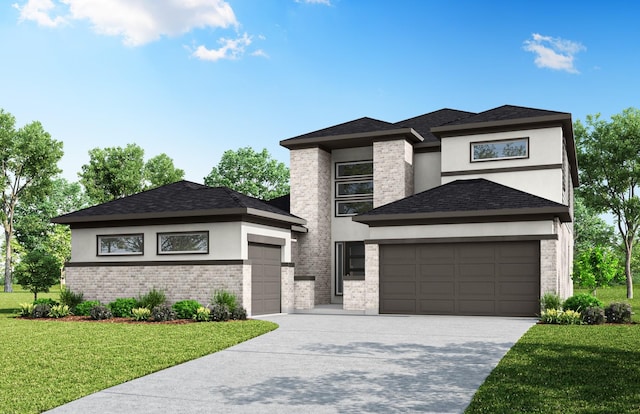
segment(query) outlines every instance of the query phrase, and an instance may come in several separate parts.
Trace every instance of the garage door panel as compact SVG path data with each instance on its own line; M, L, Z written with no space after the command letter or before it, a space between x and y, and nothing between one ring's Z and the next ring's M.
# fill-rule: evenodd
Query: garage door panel
M272 313L279 313L281 308L281 250L280 246L263 245L250 243L248 248L249 260L251 260L251 311L253 315Z
M539 241L525 242L450 243L446 244L381 245L380 253L380 312L385 313L459 314L470 315L488 315L533 316L539 312L540 270ZM408 280L399 279L397 273L405 274L415 284L407 284ZM393 262L386 262L387 250L392 251ZM402 261L396 261L400 256L407 258ZM408 311L417 305L417 310ZM388 296L393 292L393 297Z
M406 248L402 245L390 245L381 252L381 257L385 263L389 263L396 262L402 263L408 260L413 261L416 259L416 250L413 248Z

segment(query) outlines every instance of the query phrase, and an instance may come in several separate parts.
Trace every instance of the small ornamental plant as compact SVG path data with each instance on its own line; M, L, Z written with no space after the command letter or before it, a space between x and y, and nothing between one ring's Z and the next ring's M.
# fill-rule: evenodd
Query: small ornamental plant
M631 323L631 319L632 311L631 305L627 303L619 303L615 302L608 305L604 311L608 323Z
M20 303L19 306L20 306L19 315L22 317L31 317L35 306L33 303Z
M143 307L139 308L136 308L132 309L131 314L132 312L132 318L136 321L146 321L150 319L151 315L151 310L147 308Z
M572 310L564 311L556 309L550 309L542 312L540 318L540 322L547 324L577 325L582 324L582 315L578 312Z
M198 322L204 322L209 321L211 312L209 308L200 306L202 307L197 308L195 315L194 313L193 319Z
M62 318L68 316L70 313L70 309L68 305L54 305L56 306L52 306L49 312L48 316L52 318Z

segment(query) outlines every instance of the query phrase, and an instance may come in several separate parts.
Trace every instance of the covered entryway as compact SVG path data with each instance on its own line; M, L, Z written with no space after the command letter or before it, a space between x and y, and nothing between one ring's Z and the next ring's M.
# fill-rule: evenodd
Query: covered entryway
M248 257L251 262L252 272L251 299L251 311L252 315L279 313L281 310L281 247L279 246L254 243L249 243Z
M380 246L380 313L472 315L533 316L539 312L540 282L540 241L521 242L486 242L431 244L401 244Z

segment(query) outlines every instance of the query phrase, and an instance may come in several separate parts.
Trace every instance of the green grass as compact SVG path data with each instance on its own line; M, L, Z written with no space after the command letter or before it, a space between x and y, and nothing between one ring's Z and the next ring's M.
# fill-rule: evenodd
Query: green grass
M504 357L476 393L465 413L636 413L640 412L640 324L627 325L573 326L547 325L534 325ZM636 299L627 300L625 286L599 289L596 296L607 305L611 302L628 302L636 312L640 307L640 301ZM590 293L580 289L575 289L575 293ZM638 320L635 313L634 320Z
M14 319L19 303L33 301L33 294L20 291L13 293L0 293L0 413L33 413L47 410L89 394L174 365L224 349L275 329L277 325L271 322L254 320L239 322L213 323L198 323L178 325L140 324L120 324ZM38 296L57 298L59 291Z

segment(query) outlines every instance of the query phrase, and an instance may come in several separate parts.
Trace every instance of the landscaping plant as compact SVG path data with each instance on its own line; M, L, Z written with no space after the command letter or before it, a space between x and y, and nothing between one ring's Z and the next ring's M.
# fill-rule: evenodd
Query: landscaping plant
M94 300L96 301L84 301L77 305L74 314L78 316L89 316L92 308L101 305L100 301Z
M38 293L43 292L49 292L50 288L60 282L61 264L57 258L40 249L35 249L26 254L17 265L14 274L16 282L20 284L23 288L28 290L34 294L34 300L37 300Z
M139 307L138 300L134 298L119 298L114 301L108 304L108 306L112 313L114 317L131 317L131 313L132 309Z
M75 309L79 304L83 302L83 292L75 293L66 287L63 287L60 292L60 304L69 306L70 312L75 314Z
M192 319L198 310L202 305L198 302L194 300L182 300L173 304L172 308L176 313L177 318L182 319Z
M566 299L563 305L563 310L571 310L579 312L589 307L604 307L603 303L598 299L590 294L580 293L582 294L577 294Z
M169 305L163 304L157 306L152 309L151 314L153 320L157 322L167 321L171 321L176 319L176 314L174 310Z
M608 305L604 312L608 323L630 323L631 321L632 309L630 304L626 303L615 302Z
M139 307L141 308L136 308L132 310L132 316L135 321L147 321L151 316L151 310L145 307Z
M31 317L35 306L33 303L20 303L19 306L20 306L19 315L23 317Z
M562 301L559 295L551 292L547 292L542 296L541 301L541 306L542 310L548 310L553 309L562 310Z
M32 314L32 318L45 318L49 316L49 313L51 309L51 306L47 304L37 304L39 305L35 305Z
M56 306L52 306L49 312L48 316L52 318L62 318L68 316L70 313L70 309L68 305L54 305Z
M150 310L157 306L166 303L166 296L164 292L160 290L154 288L146 294L138 298L138 306L146 308Z
M210 311L210 320L216 322L221 322L228 321L231 317L231 313L228 308L226 304L218 303L207 306Z
M589 307L581 312L582 318L582 323L589 325L599 325L605 323L605 311L600 307Z
M198 322L204 322L209 321L211 312L209 308L200 306L197 310L193 317L194 320Z
M109 319L113 317L112 313L111 312L107 307L102 305L98 305L93 307L90 312L90 317L95 320L100 320Z
M211 302L212 305L225 305L230 312L234 311L238 305L237 303L237 299L236 295L228 291L224 290L216 290L213 295Z

